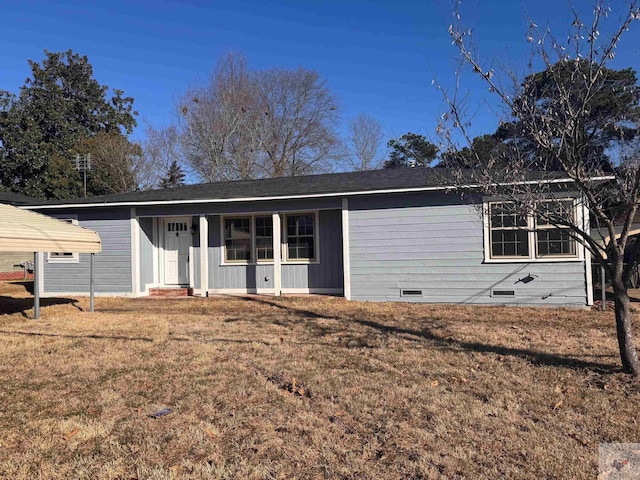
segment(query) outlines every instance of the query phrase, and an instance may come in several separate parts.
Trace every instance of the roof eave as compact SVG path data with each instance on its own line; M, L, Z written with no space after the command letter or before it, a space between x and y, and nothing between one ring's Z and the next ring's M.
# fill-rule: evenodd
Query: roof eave
M384 194L425 192L430 191L448 191L460 189L469 189L480 188L481 184L469 184L464 186L445 185L404 188L355 191L344 191L313 194L279 195L256 197L216 198L210 198L179 200L160 200L138 201L108 202L84 203L54 204L28 205L18 207L28 210L55 209L66 208L113 207L131 207L144 206L204 204L211 203L232 203L265 201L311 199L320 198L343 197ZM558 179L538 180L530 180L518 182L506 182L498 185L516 185L537 184L572 183L573 179L565 178ZM608 180L616 178L613 176L591 177L592 181Z

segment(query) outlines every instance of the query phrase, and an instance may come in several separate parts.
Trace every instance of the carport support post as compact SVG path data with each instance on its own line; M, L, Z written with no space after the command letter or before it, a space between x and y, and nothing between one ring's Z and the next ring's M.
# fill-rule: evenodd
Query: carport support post
M91 253L90 256L90 312L94 312L94 253Z
M34 317L36 320L39 319L40 313L40 296L39 285L40 267L41 269L40 260L40 256L38 252L35 252L34 257L34 279L33 283L34 293Z

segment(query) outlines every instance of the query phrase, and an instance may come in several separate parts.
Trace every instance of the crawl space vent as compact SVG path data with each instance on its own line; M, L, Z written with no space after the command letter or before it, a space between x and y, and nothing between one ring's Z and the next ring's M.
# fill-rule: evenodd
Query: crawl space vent
M494 297L515 297L515 290L494 289L491 292L491 296Z
M403 289L402 291L401 289L401 296L422 296L422 290Z

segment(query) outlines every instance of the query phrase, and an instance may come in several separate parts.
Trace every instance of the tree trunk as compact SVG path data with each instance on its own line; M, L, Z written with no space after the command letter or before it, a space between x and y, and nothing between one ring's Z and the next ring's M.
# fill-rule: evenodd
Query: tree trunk
M636 348L633 340L632 325L632 315L630 309L630 300L628 295L627 288L622 279L621 272L616 274L612 282L615 308L616 329L621 360L625 373L636 375L640 375L640 365Z

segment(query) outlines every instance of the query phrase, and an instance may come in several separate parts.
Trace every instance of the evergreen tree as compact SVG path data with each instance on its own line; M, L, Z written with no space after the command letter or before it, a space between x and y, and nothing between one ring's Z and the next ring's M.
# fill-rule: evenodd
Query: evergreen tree
M123 91L113 90L108 98L109 87L98 83L93 77L93 69L86 56L81 56L69 51L57 53L46 51L44 60L40 63L29 60L32 74L21 88L18 96L5 92L0 92L0 160L2 164L0 171L0 184L12 191L42 198L66 198L80 195L82 188L81 179L73 164L76 147L82 141L99 133L114 134L130 134L136 124L132 97L123 97Z
M388 142L388 146L391 150L389 159L384 164L384 168L395 168L407 166L423 167L428 166L436 158L438 151L438 147L430 142L422 135L410 132L403 135L398 139L392 139Z
M184 185L185 175L182 170L179 164L174 160L171 164L168 169L165 177L161 180L160 184L160 188L171 188L180 186Z

